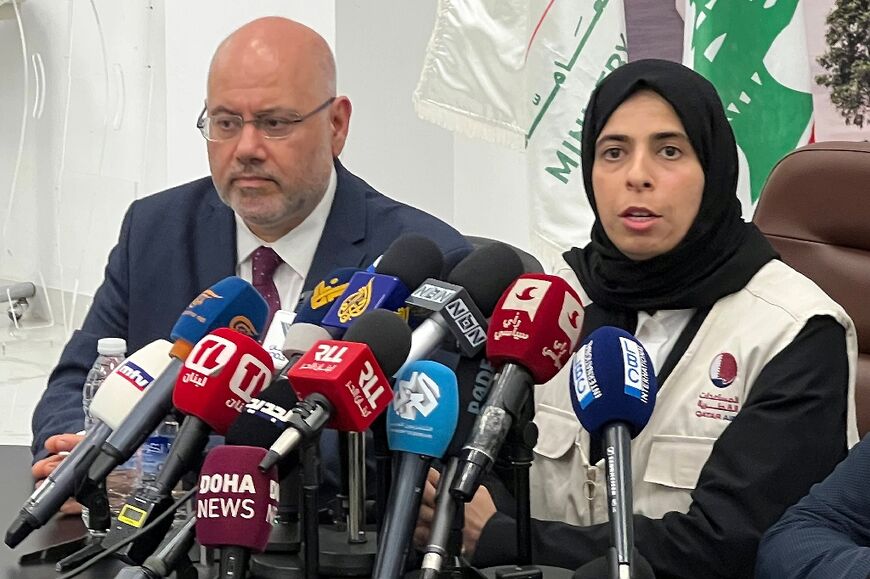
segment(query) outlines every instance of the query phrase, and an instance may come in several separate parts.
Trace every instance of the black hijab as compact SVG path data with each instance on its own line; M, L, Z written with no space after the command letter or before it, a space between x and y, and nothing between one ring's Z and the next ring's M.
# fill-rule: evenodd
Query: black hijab
M757 228L741 219L741 205L736 195L738 166L736 145L732 131L715 88L699 74L677 63L660 60L640 60L622 66L606 77L593 92L585 113L582 136L582 165L585 190L596 219L592 227L590 243L583 248L573 248L562 256L576 273L593 304L587 311L584 335L601 325L615 325L634 333L638 310L707 308L723 297L741 289L766 262L779 257ZM642 261L631 260L616 248L603 229L595 202L591 179L597 138L612 113L633 94L644 89L652 90L669 102L680 119L706 176L699 212L686 235L676 247L664 254Z

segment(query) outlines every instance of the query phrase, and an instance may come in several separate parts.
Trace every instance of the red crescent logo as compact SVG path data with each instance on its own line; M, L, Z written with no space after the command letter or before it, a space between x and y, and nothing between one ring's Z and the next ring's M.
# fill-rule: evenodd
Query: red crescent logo
M525 301L531 300L534 296L533 295L533 290L538 289L534 287L526 287L521 294L516 294L517 299Z
M574 329L578 328L577 322L580 315L578 311L573 311L569 316L569 321L571 325Z

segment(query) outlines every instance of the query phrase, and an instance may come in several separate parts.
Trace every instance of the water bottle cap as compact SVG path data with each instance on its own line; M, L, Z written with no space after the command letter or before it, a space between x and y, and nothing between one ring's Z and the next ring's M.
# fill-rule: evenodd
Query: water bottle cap
M126 352L126 340L119 338L103 338L98 340L97 350L99 355L112 356L124 356Z

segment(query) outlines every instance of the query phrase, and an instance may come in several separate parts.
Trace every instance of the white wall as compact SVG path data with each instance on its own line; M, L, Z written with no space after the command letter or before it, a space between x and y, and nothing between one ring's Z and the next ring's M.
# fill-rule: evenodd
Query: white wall
M314 2L302 0L186 0L165 2L165 43L167 58L165 70L166 87L164 95L166 111L166 176L163 184L155 190L193 180L209 174L205 143L195 124L205 99L207 72L211 57L219 42L241 24L262 16L277 15L292 18L316 30L334 49L335 43L335 2L331 0L318 0Z

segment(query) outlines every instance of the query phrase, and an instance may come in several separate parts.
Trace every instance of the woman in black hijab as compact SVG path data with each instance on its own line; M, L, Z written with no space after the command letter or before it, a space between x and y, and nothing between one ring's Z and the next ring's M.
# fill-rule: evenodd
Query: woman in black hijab
M754 225L743 222L737 192L738 159L734 137L715 88L699 74L672 62L649 60L629 63L605 78L592 95L585 114L582 139L583 181L596 218L589 245L566 252L562 275L586 297L585 334L603 325L617 325L635 334L651 354L660 389L651 421L631 444L636 546L660 577L712 578L752 576L758 540L767 527L832 469L857 439L851 395L856 349L854 327L845 312L810 281L783 263ZM575 568L605 554L609 545L603 462L597 447L573 417L565 371L536 391L538 438L532 476L533 548L535 563ZM509 563L515 525L508 515L492 512L487 496L478 496L465 512L470 529L483 531L465 542L478 566Z

